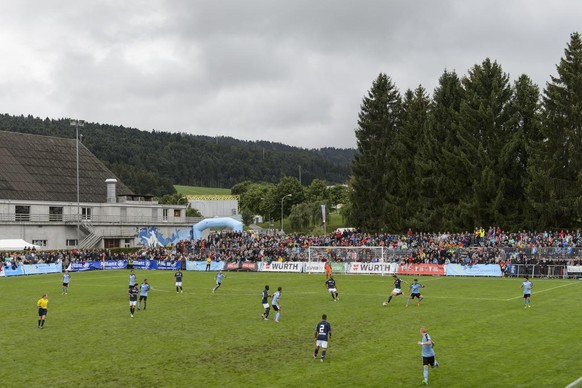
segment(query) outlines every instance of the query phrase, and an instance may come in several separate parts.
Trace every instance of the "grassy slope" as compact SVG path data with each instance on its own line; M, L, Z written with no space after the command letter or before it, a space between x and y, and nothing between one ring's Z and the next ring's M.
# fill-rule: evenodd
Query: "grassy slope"
M231 195L231 189L215 188L200 187L188 186L174 185L174 187L178 193L185 195Z
M137 272L139 281L146 275L153 286L147 311L139 311L134 319L129 319L126 271L73 273L70 295L60 295L60 274L0 279L3 332L0 338L0 360L4 386L81 386L285 386L290 387L417 386L422 377L418 329L425 324L437 344L435 348L441 367L430 372L431 385L445 387L564 386L582 375L579 365L578 324L582 319L579 303L570 296L580 294L581 282L561 280L534 280L533 309L522 309L520 279L422 278L426 299L422 307L404 308L405 296L397 297L389 307L382 307L381 302L391 288L389 277L336 275L341 302L333 303L324 290L323 275L251 273L229 273L218 293L211 294L214 273L185 272L185 294L176 294L173 288L173 273L162 271ZM312 361L313 330L322 313L327 313L334 331L327 360L324 364ZM281 324L261 320L260 293L265 283L283 287ZM44 291L49 292L49 315L44 331L36 328L36 301Z

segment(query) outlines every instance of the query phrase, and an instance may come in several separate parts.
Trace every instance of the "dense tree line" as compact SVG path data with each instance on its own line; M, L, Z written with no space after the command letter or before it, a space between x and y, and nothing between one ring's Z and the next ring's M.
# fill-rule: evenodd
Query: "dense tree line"
M149 132L121 126L93 123L85 123L81 131L83 144L111 169L124 183L137 193L159 195L174 193L173 184L210 187L228 188L245 180L276 183L285 176L301 176L302 184L309 184L315 179L321 179L329 183L346 183L351 173L351 162L355 149L326 148L309 150L265 141L243 141L227 137L213 137L155 131ZM42 119L29 116L12 116L4 113L0 118L0 130L70 138L75 138L75 130L68 119Z
M497 62L487 59L471 68L466 76L460 77L454 72L444 71L431 98L422 86L401 94L392 80L385 74L379 75L362 101L356 132L358 146L352 167L353 175L350 181L350 204L344 209L350 223L365 230L398 232L410 228L428 231L459 231L481 226L501 226L503 230L573 228L582 226L582 41L579 33L573 33L562 58L556 68L557 75L551 77L542 93L527 75L521 75L513 84Z

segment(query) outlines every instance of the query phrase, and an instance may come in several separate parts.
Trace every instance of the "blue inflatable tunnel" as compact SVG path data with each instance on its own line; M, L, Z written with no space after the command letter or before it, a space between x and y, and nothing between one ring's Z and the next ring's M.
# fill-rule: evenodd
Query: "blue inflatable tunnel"
M243 224L235 219L228 217L222 217L220 218L213 218L205 219L201 221L193 226L193 236L194 240L198 240L202 239L202 233L205 229L212 228L229 228L237 232L243 232Z

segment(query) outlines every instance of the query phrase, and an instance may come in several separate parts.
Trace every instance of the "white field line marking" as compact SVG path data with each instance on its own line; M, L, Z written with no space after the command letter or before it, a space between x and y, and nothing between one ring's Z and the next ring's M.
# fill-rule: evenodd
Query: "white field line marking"
M572 388L576 387L580 385L582 385L582 376L575 381L566 386L565 388Z
M556 289L573 285L577 284L579 283L569 283L567 284L562 285L554 287L553 287L535 292L532 292L532 295L536 295L544 292ZM523 294L519 296L507 299L505 300L508 301L523 298Z
M467 300L475 300L494 301L505 301L504 299L496 298L481 298L477 297L473 298L469 297L445 296L429 296L430 299L448 299Z

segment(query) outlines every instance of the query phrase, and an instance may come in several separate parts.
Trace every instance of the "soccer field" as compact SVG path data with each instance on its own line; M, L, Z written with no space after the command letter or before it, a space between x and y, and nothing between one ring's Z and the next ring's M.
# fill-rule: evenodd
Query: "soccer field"
M388 308L381 305L392 288L390 277L335 275L341 300L335 304L324 288L324 275L265 273L229 273L218 292L211 294L215 273L184 272L184 293L175 293L173 271L136 271L139 283L146 277L153 288L149 295L147 309L130 318L127 293L128 270L73 273L68 295L61 295L61 274L0 279L2 335L0 339L0 385L13 387L58 386L160 387L166 386L204 387L416 387L422 382L422 369L419 327L425 325L433 339L440 368L430 370L429 381L433 387L564 387L582 375L580 340L582 316L580 297L582 281L533 279L532 309L524 309L519 279L420 277L425 298L420 308L413 304L405 309L406 295L395 297ZM262 320L261 291L266 283L273 291L283 286L281 323ZM313 361L315 325L320 321L322 313L327 313L333 332L325 362ZM44 330L38 330L36 302L45 291L49 294L49 311Z

